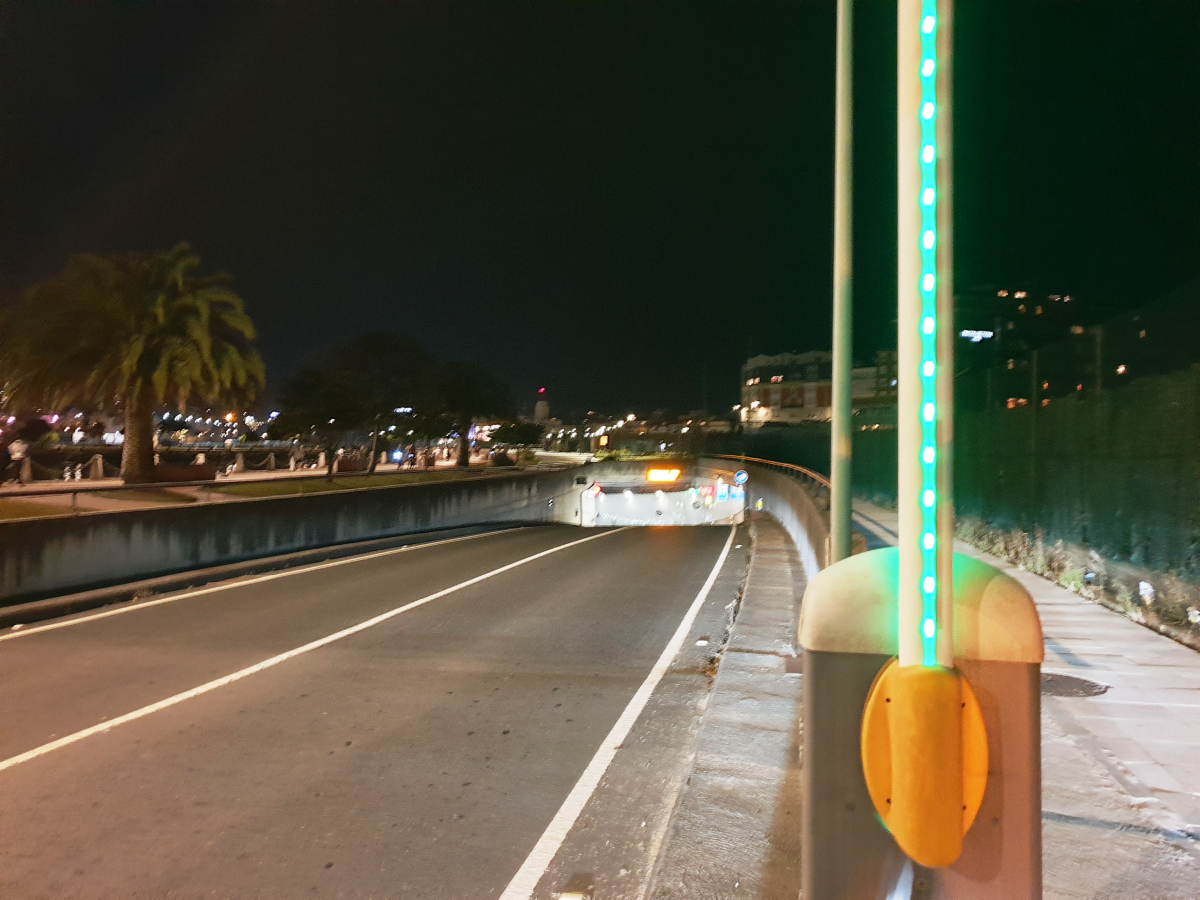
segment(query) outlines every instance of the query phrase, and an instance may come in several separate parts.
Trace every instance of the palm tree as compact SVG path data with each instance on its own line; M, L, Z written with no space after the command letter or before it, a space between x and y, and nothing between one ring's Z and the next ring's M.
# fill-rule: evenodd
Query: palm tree
M0 386L10 407L120 406L126 422L121 474L128 483L153 481L153 411L165 402L183 408L190 399L241 404L251 400L265 383L264 363L252 344L256 332L227 276L198 276L200 261L185 242L168 251L105 257L92 254L73 255L61 274L30 289L0 325Z

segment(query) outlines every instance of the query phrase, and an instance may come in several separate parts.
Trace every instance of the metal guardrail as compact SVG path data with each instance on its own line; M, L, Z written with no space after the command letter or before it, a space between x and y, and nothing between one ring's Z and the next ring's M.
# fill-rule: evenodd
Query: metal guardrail
M830 482L826 477L810 469L800 466L765 459L736 455L705 454L714 458L743 461L766 467L783 474L807 480L827 491L830 489Z

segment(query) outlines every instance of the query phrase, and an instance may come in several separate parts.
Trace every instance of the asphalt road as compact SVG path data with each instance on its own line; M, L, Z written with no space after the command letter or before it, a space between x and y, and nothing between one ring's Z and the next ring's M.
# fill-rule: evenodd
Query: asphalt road
M158 603L79 616L0 637L0 897L499 897L520 869L544 896L575 866L629 876L625 896L637 896L682 775L709 683L704 663L719 639L749 551L735 545L672 663L580 815L547 870L522 868L576 788L692 607L732 535L727 528L589 530L545 526L464 538L244 579Z

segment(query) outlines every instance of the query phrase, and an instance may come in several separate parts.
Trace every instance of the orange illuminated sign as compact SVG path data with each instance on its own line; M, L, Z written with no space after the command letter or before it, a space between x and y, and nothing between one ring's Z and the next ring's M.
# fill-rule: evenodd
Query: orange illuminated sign
M679 469L650 469L647 473L647 481L652 482L673 482L677 480L681 473Z

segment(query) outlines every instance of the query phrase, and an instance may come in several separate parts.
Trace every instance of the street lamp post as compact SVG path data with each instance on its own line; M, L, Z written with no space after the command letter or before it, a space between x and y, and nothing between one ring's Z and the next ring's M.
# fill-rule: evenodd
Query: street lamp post
M833 295L833 349L830 497L830 564L849 557L852 551L851 523L852 505L851 467L852 461L852 347L853 259L852 236L853 210L853 111L852 92L853 70L853 0L837 0L837 38L834 193Z

